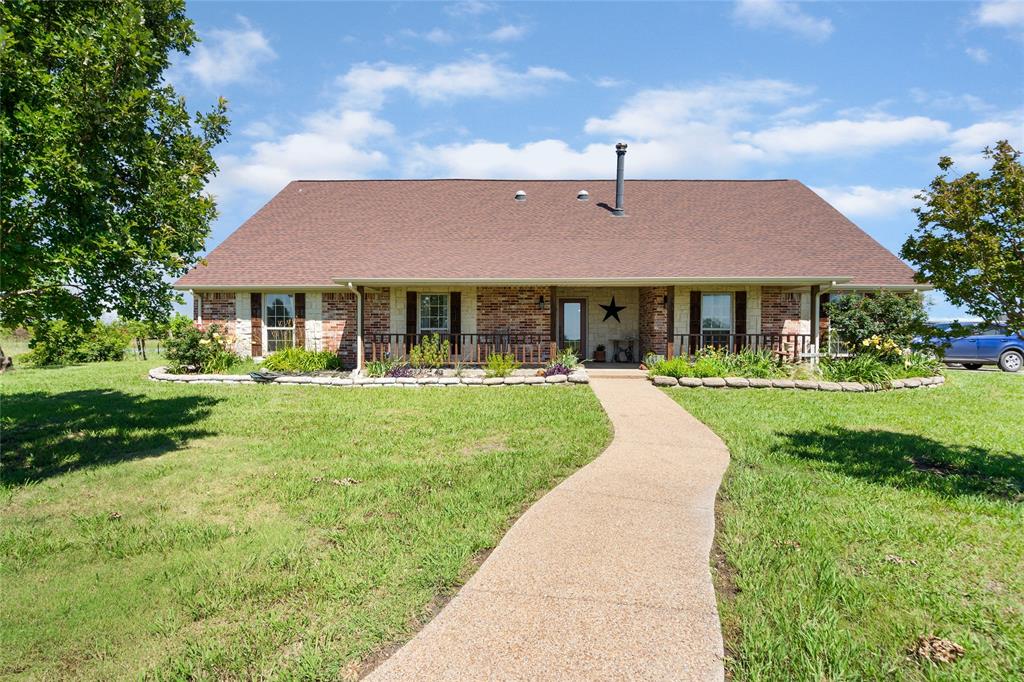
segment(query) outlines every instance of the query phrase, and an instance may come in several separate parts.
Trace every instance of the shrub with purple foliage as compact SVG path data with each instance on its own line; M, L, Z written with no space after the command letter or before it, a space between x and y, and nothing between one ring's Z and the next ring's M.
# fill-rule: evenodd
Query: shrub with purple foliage
M564 375L569 375L571 370L563 364L559 363L555 363L545 368L545 376Z
M392 377L410 377L414 376L414 371L412 367L402 364L404 365L395 365L388 370L385 376Z

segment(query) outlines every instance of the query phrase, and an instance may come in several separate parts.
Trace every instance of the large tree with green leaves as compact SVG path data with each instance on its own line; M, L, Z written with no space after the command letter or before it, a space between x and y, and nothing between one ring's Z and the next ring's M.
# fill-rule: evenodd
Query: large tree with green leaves
M113 310L126 319L165 318L175 297L167 282L196 264L216 213L215 202L203 189L217 168L210 151L227 135L226 103L221 99L209 112L192 114L163 75L176 53L187 54L197 38L181 0L93 0L89 2L6 0L0 4L0 70L3 74L0 95L0 211L0 321L7 327L59 319L83 327L104 312Z
M925 206L915 209L919 225L902 246L901 255L918 267L918 281L931 283L954 304L961 306L988 323L1006 321L1011 330L1024 337L1024 167L1020 160L1020 152L1004 140L983 152L993 165L987 175L971 172L955 178L950 175L954 162L948 157L939 158L941 172L919 196Z

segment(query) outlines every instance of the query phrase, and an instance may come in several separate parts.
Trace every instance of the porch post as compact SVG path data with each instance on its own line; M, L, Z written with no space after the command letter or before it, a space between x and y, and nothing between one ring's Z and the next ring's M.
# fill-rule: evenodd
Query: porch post
M810 333L811 344L815 347L815 352L820 353L820 348L818 348L819 338L820 316L820 307L819 303L820 293L820 285L812 285L810 289L811 326Z
M360 374L364 366L364 342L363 338L364 334L364 287L360 285L356 287L357 303L357 363L356 370Z

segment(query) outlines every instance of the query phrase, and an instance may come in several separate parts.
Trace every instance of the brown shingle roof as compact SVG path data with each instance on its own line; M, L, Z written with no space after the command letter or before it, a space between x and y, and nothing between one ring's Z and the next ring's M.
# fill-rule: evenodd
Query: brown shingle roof
M333 286L335 277L353 281L377 279L495 279L768 278L851 277L851 283L869 285L912 285L912 270L803 184L793 180L733 181L627 180L625 190L626 217L613 217L607 207L614 203L614 180L529 181L525 180L371 180L367 181L293 181L208 255L208 265L196 267L176 282L179 288L219 286ZM520 188L528 193L525 203L512 200ZM580 188L590 192L589 202L575 199Z

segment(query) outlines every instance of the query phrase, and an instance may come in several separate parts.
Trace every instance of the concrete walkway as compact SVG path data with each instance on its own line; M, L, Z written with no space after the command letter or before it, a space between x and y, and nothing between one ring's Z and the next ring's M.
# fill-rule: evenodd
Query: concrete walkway
M615 438L606 451L539 500L514 525L468 583L422 631L368 676L373 680L591 680L602 679L723 680L723 647L708 557L713 538L715 496L729 457L724 444L708 429L644 379L594 377L591 385L615 427Z

